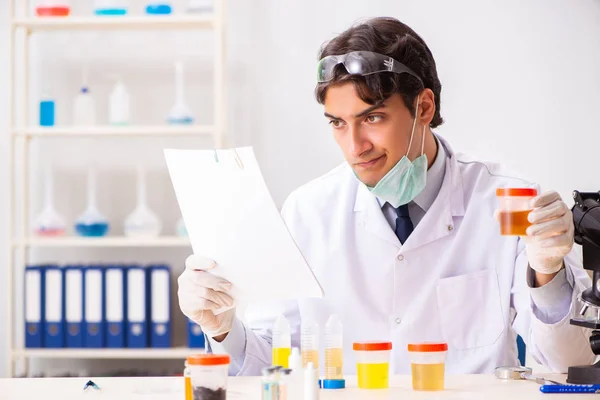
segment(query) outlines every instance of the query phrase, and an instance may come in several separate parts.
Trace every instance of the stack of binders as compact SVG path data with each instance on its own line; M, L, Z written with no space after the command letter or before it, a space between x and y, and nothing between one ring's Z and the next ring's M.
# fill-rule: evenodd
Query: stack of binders
M170 291L171 279L170 266L162 264L146 265L68 265L63 267L49 264L25 267L25 348L171 348L171 295Z

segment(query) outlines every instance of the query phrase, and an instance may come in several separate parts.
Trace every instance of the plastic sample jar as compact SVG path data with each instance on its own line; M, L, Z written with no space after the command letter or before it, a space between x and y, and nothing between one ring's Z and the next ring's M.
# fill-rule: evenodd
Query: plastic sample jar
M193 398L193 400L225 400L226 398L228 371L230 360L229 355L211 354L199 354L187 357L187 364L190 370Z
M193 394L191 380L191 373L187 360L186 360L183 374L184 380L184 384L185 400L193 400Z
M364 389L383 389L388 388L389 382L389 363L392 346L392 342L356 342L352 344L356 357L356 364L358 379L358 387Z
M500 223L501 235L513 235L526 236L526 230L531 224L528 219L529 212L531 211L530 202L533 198L537 196L537 190L533 188L497 188L496 193L499 204L499 213L498 218Z
M408 350L411 358L412 384L414 390L433 391L444 390L445 374L445 361L448 348L447 343L421 343L419 344L408 344Z

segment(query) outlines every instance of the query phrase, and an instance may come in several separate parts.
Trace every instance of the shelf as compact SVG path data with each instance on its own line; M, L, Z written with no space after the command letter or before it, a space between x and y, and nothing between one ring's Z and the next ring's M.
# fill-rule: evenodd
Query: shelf
M44 247L190 247L189 239L186 237L168 236L148 239L137 239L125 237L106 237L96 238L74 237L65 236L67 237L47 238L28 238L23 241L19 240L13 241L13 246Z
M214 127L211 125L189 125L179 126L175 125L155 126L140 126L133 125L129 126L103 126L81 127L46 127L16 128L13 134L17 136L34 137L49 137L72 136L87 137L110 136L191 136L205 136L214 134Z
M59 17L40 17L18 18L13 21L14 27L23 27L33 31L64 30L133 30L140 29L165 30L169 29L173 30L184 29L211 29L214 25L215 21L212 15L167 15L163 16L99 16L81 17L77 16Z
M104 348L98 349L73 349L69 348L63 349L33 349L15 350L13 353L13 358L21 357L55 359L59 358L68 359L184 359L191 354L204 353L204 349L200 348L192 348L179 347L175 348L164 348L158 349L154 348L132 349L125 348L125 349Z

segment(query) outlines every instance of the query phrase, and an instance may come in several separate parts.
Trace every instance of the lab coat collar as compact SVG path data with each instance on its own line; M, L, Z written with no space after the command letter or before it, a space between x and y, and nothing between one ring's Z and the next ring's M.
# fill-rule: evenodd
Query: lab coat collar
M419 225L415 229L415 231L402 247L406 250L418 247L447 235L453 231L453 217L464 217L464 189L456 155L447 141L438 135L436 135L447 153L446 169L442 186L437 197ZM366 229L398 247L401 245L382 212L376 197L363 185L359 183L354 207L354 211L363 213L362 223Z

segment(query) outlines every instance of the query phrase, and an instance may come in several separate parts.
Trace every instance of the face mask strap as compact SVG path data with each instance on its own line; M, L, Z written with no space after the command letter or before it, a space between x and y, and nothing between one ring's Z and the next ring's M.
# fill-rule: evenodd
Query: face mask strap
M412 145L416 123L419 105L418 98L417 99L417 103L416 107L415 116L413 123L411 134L411 139L410 137L409 145L406 156L408 157L409 154L412 147Z
M422 156L424 153L424 149L425 135L426 125L423 126L422 137Z

